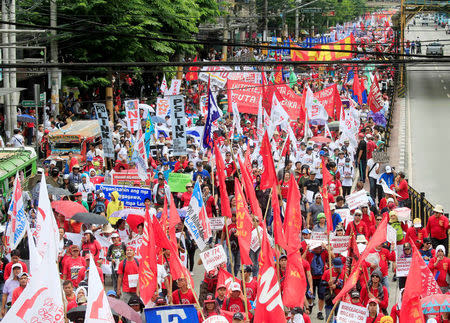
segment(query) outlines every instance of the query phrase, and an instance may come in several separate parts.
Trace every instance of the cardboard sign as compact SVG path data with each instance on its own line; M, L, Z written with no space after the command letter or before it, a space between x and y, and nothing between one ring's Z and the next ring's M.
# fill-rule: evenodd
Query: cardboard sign
M327 237L327 233L325 232L314 232L314 230L311 234L311 238L312 240L316 240L324 242L326 242L328 241Z
M330 236L330 242L334 253L338 253L340 254L345 251L348 250L350 239L350 237L348 236Z
M112 179L112 184L114 185L129 186L134 186L136 182L140 182L140 187L149 187L154 174L150 172L147 173L148 177L147 181L142 181L139 176L137 172L137 169L131 169L129 170L125 170L121 172L113 172L111 173Z
M406 207L403 207L399 208L395 208L394 210L396 213L399 221L402 222L406 222L410 220L411 220L411 209L410 209Z
M156 109L156 116L164 119L170 112L170 103L168 98L163 98L159 97L157 98Z
M140 114L138 106L139 104L139 100L135 99L137 100L128 100L124 102L126 111L126 115L127 127L130 131L132 134L139 129L141 124L140 121Z
M122 201L125 207L135 207L144 208L145 206L144 202L147 197L151 199L151 195L152 193L150 189L146 188L125 186L115 185L111 185L99 184L94 188L97 190L101 190L105 195L106 199L110 200L110 194L116 190L119 194L119 200Z
M171 114L172 126L173 148L173 156L179 156L186 155L186 130L185 132L186 125L185 108L184 101L184 97L180 95L175 96L171 96L170 99Z
M216 230L218 231L223 229L224 225L224 218L222 217L211 217L213 218L209 218L210 224L212 230Z
M385 151L373 151L372 155L375 162L378 163L389 163L389 156L387 152Z
M366 322L366 319L368 314L368 310L364 307L359 306L352 304L344 302L341 302L339 306L338 315L337 313L336 321L340 323L359 323Z
M218 246L200 253L200 257L204 266L206 271L208 272L221 265L222 263L227 262L227 257L225 253L224 249L222 245L218 245Z
M112 139L112 133L109 122L108 113L107 109L105 104L94 103L94 107L99 124L102 138L103 151L106 158L114 158L115 153L113 144Z
M146 322L159 323L199 323L198 315L197 311L194 305L190 304L188 305L178 305L164 306L149 308L144 308L145 318Z
M169 174L168 183L171 192L186 192L186 184L191 182L192 178L192 174L176 173L172 172Z
M397 277L407 277L409 272L409 269L411 265L412 257L412 253L408 256L405 255L403 249L403 245L399 245L396 249L396 265L397 263L396 273Z
M345 197L345 199L350 210L353 210L361 206L361 205L368 204L368 200L367 193L365 190L361 190Z

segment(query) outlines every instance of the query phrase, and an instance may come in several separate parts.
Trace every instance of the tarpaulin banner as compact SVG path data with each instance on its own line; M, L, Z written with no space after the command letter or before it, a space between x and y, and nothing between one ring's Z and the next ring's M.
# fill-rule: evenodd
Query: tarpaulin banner
M216 86L221 89L224 88L227 83L227 79L229 78L231 69L230 67L222 66L206 66L208 67L203 67L201 73L200 71L198 79L205 82L209 81L211 86Z
M351 35L345 38L334 43L317 45L312 48L316 49L320 49L320 51L302 50L291 50L291 61L330 61L335 60L348 59L353 57L353 53L346 52L330 51L326 51L326 49L337 50L342 50L349 51L353 50L354 38L352 33Z
M133 134L135 133L134 132L140 128L140 114L138 106L140 102L136 99L137 100L128 100L124 102L126 111L126 115L127 127L131 132Z
M296 93L286 84L275 85L277 92L277 97L280 103L289 116L292 121L296 121L299 117L302 123L305 119L305 114L304 110L302 106L302 96Z
M99 124L101 133L104 156L108 158L114 158L114 148L112 140L112 133L109 122L108 113L107 109L105 104L94 103L94 107Z
M106 199L110 200L110 194L116 190L119 194L119 200L122 201L125 207L137 207L144 208L145 206L144 202L146 198L151 198L151 190L147 188L112 185L97 184L95 188L97 190L101 190L105 195Z
M254 72L246 71L244 72L234 72L229 74L228 80L233 80L251 83L261 83L261 72Z
M161 306L150 308L144 308L145 318L147 322L158 323L199 323L198 314L196 308L191 304L187 305L179 305L165 306Z
M258 114L258 108L259 104L262 94L262 88L261 84L244 82L240 81L228 80L227 88L228 90L228 111L231 112L232 110L232 104L235 103L240 113Z
M165 118L170 112L170 106L169 99L167 98L163 98L159 97L157 98L156 109L156 116L161 118Z
M181 94L176 96L171 96L170 99L171 116L172 126L173 148L173 156L179 156L186 155L186 130L185 132L186 124L184 98Z

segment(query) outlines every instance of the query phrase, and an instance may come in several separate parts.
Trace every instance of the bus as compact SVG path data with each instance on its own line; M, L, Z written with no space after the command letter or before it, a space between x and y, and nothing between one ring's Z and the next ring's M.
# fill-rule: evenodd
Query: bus
M22 180L22 187L26 187L29 178L33 177L36 173L37 169L37 155L34 149L30 147L25 147L23 148L0 148L0 193L4 198L8 197L13 189L14 179L18 171Z

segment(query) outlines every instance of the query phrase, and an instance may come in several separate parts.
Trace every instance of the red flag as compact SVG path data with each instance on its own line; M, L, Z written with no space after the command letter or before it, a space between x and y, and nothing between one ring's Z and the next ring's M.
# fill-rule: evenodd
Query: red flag
M228 272L228 271L221 267L219 267L219 271L217 281L217 286L225 285L223 286L225 286L227 290L227 294L228 294L230 290L229 291L230 284L234 281L238 282L240 285L241 281L235 277L233 281L233 277L232 274ZM217 290L216 293L217 295Z
M245 160L244 164L242 164L240 157L238 157L238 161L240 166L242 176L243 184L244 184L248 202L249 202L252 211L257 217L260 223L261 222L263 221L262 212L258 201L256 195L253 185L253 182L250 176L250 174L248 170L248 166L249 160Z
M353 83L353 88L352 86L353 92L353 94L358 97L358 102L361 106L362 102L362 93L364 89L361 88L361 84L359 78L358 71L356 70L354 74Z
M276 67L276 71L274 77L274 84L281 84L283 82L282 67L281 65L280 65Z
M290 147L291 143L290 141L290 137L288 136L284 145L281 155L282 156L288 155L290 151Z
M241 258L241 262L246 265L252 265L253 263L250 257L250 250L252 230L253 228L252 221L248 211L247 203L245 202L241 186L238 179L235 177L235 184L236 206L236 221L237 233Z
M226 190L225 177L226 172L225 171L225 165L222 156L215 143L214 144L214 153L216 157L217 174L219 183L219 190L221 201L222 215L228 218L231 218L231 209L228 194Z
M355 266L352 273L351 273L343 287L340 293L333 299L333 303L339 300L346 294L355 286L357 282L359 277L361 264L363 260L365 260L368 255L373 251L375 247L386 241L387 225L388 220L388 216L385 216L373 235L364 251Z
M166 195L164 198L164 204L163 209L160 220L159 220L161 224L162 228L165 233L167 233L168 223L168 205Z
M422 291L424 286L422 280L417 278L422 275L421 263L424 262L413 241L411 241L411 245L414 245L412 259L411 264L402 299L402 304L400 312L400 321L403 322L424 323L425 321L420 300Z
M302 262L302 258L300 253L298 250L294 253L288 254L286 273L284 288L283 293L283 302L286 307L298 307L303 308L304 298L306 291L307 287L305 274L304 269Z
M333 181L333 177L328 170L325 164L324 159L322 159L322 167L323 183L323 187L325 187Z
M143 233L142 244L140 250L142 258L141 259L139 269L139 286L140 296L145 304L149 303L153 296L157 287L157 260L155 246L155 238L153 230L152 221L149 214L148 210L146 210L145 217L145 224Z
M323 189L323 203L324 213L326 217L327 228L327 232L328 234L333 231L333 224L331 212L329 203L327 187L324 184Z
M266 75L263 69L262 70L262 104L265 110L270 117L271 111L272 99L274 86L269 85L268 81L267 80Z
M368 97L368 105L371 110L371 111L375 113L379 111L383 108L383 104L382 95L379 86L377 76L375 75L372 83L370 89Z
M198 75L197 70L198 72L199 68L198 66L193 66L189 67L189 72L187 72L185 77L186 81L198 80ZM196 56L193 61L193 62L197 62L197 56Z
M172 195L170 195L170 203L171 201L170 213L168 223L169 221L169 234L170 240L175 247L177 247L176 230L176 225L178 225L181 221Z
M277 185L277 177L273 160L272 153L271 145L268 137L267 130L264 134L260 150L260 155L262 156L263 160L264 171L261 176L261 181L260 186L261 190L263 190L272 187L274 184Z
M429 268L421 256L417 261L421 270L421 275L422 289L420 294L421 298L436 294L441 294L442 292L433 275ZM418 251L414 241L410 241L412 247L414 252ZM413 277L418 278L415 274ZM413 257L412 261L414 261L414 253ZM410 276L408 273L408 277Z
M154 169L158 168L157 167L157 165L151 154L149 154L149 158L151 167Z
M280 288L275 268L272 249L270 246L267 236L266 230L264 228L260 257L261 268L260 266L260 274L258 284L254 322L263 323L271 323L275 322L280 323L285 323L286 321L281 295Z
M287 199L286 214L284 224L284 230L288 247L287 252L288 254L300 248L300 233L302 229L302 218L300 206L301 196L296 182L294 176L291 176L289 184L288 195Z
M272 191L272 196L273 222L273 227L275 243L281 247L286 250L287 249L287 245L285 233L283 230L283 225L281 220L280 207L278 197L277 186L274 184Z

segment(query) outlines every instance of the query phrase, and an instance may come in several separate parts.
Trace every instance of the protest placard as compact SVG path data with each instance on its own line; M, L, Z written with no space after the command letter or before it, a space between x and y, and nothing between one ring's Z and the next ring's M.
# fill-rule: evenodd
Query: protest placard
M226 317L219 315L215 315L207 318L203 323L229 323L229 322Z
M156 109L156 116L164 119L170 112L170 106L169 99L167 98L163 98L159 97L157 98Z
M312 240L316 240L325 242L329 241L327 239L327 233L325 232L314 232L314 230L311 234L311 238Z
M409 256L406 256L403 250L403 245L398 245L396 249L396 273L397 277L404 277L408 276L410 265L411 267L412 255L412 251Z
M218 246L200 253L200 257L204 266L206 271L208 272L219 266L223 263L227 261L227 258L224 249L222 245L218 245Z
M112 132L110 128L109 120L108 116L108 112L105 104L94 103L94 107L99 124L102 138L103 151L106 158L114 158L114 148L112 140Z
M186 184L191 182L192 176L191 174L177 173L171 172L169 175L168 182L171 192L186 192Z
M171 96L170 99L171 119L172 123L173 149L173 156L179 156L186 155L186 133L185 129L186 125L184 98L181 94L176 96Z
M310 239L306 239L303 241L305 241L309 248L309 250L312 250L320 246L324 243L323 241Z
M210 224L212 230L222 230L224 226L224 218L222 217L211 217L213 218L209 218Z
M335 213L339 214L342 220L345 224L345 225L346 230L348 225L352 220L353 222L353 215L351 215L350 210L351 209L346 208L342 208L344 209L339 209L335 210Z
M194 305L190 304L188 305L181 305L161 306L150 308L144 308L145 318L146 322L159 323L177 322L180 323L199 323L198 313Z
M151 198L151 190L147 188L114 185L98 184L95 186L96 190L101 190L105 195L106 199L110 200L110 194L116 190L119 194L119 200L122 201L125 207L134 207L134 208L138 207L142 208L145 207L145 198Z
M206 82L210 82L211 87L212 86L216 86L221 89L225 87L227 80L230 75L231 68L226 66L204 66L198 76L199 80Z
M411 209L410 209L407 207L402 207L400 208L395 208L394 211L396 212L398 220L401 222L406 222L411 219Z
M389 188L384 180L380 180L382 181L380 182L384 193L388 195L394 195L398 197L401 196L396 193L396 192Z
M139 104L139 100L135 99L137 100L128 100L124 102L126 111L126 117L128 131L129 129L133 135L135 131L139 129L141 124L140 119L140 114L138 106Z
M376 163L389 163L389 156L387 152L383 151L373 151L373 158Z
M396 248L397 236L397 232L392 226L388 224L387 227L387 236L386 240L394 247L391 249L395 250Z
M137 172L137 169L130 169L128 170L124 170L120 172L112 172L111 174L112 180L112 184L114 185L129 186L134 186L138 181L140 186L141 187L149 187L152 179L155 175L151 172L147 172L148 178L145 182L140 178Z
M368 199L366 190L362 190L346 196L345 199L348 206L350 210L356 209L357 208L362 205L367 204L368 204Z
M349 250L348 249L350 238L349 236L330 236L330 242L334 253L339 253L339 254L347 250Z
M339 305L338 315L337 313L336 321L340 323L359 323L366 322L366 319L368 314L368 310L364 307L359 306L352 304L344 302L341 302Z

